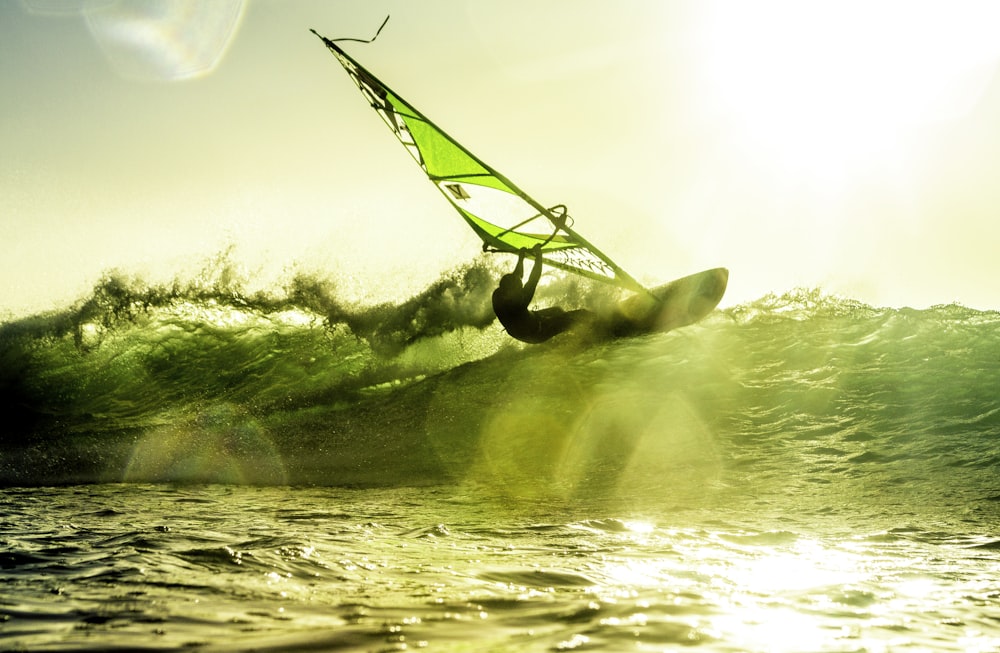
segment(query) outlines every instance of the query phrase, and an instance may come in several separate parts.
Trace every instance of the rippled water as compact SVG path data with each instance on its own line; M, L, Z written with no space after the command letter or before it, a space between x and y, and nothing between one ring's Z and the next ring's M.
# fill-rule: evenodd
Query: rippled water
M960 517L918 523L872 509L796 514L793 498L766 511L724 489L715 491L711 506L635 509L618 501L516 501L476 487L373 490L104 485L7 490L2 498L0 648L14 650L396 650L419 649L454 651L673 650L680 646L712 651L1000 651L1000 538Z

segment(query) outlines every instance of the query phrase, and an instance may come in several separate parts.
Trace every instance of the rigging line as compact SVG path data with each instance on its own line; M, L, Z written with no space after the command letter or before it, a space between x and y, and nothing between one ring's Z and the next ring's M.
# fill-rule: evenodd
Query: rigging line
M545 215L550 219L555 228L551 235L542 243L542 246L546 245L554 239L561 229L564 229L567 225L567 221L570 219L566 205L560 204L549 208ZM558 217L554 212L559 211Z
M498 233L495 237L499 238L508 234L541 217L547 217L546 213L536 213L536 214ZM565 205L558 205L552 208L554 209L562 206L565 212ZM549 242L555 234L554 232L545 242ZM556 233L560 229L559 225L557 225Z
M543 247L553 240L562 228L559 224L556 224L554 230L551 235L548 236L542 244ZM565 224L565 212L562 217L563 217L563 224Z
M516 230L530 222L541 217L549 217L551 222L556 226L553 232L544 239L541 244L543 247L555 239L561 229L565 228L568 217L566 205L561 204L552 207L545 213L539 213L513 226L508 228L493 236L498 239ZM561 209L557 221L552 219L552 211ZM522 234L527 235L541 239L541 235L531 234ZM483 250L484 252L488 251L486 243L484 243ZM498 252L503 250L492 250Z
M369 39L365 39L346 37L331 39L323 39L333 42L338 42L349 41L369 44L375 41L387 23L390 17L388 14L376 32L374 36ZM315 30L311 30L315 34Z

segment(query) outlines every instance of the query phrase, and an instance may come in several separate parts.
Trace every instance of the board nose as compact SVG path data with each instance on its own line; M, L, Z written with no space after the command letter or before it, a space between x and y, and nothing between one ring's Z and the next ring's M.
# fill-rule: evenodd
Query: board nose
M725 293L728 284L729 272L727 268L716 268L711 271L712 273L705 276L699 289L701 295L709 299L713 299L718 302Z

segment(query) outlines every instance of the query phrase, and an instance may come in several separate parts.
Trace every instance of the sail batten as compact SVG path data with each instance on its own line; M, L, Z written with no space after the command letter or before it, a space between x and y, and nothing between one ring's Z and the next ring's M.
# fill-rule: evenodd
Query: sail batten
M565 206L545 207L463 146L353 59L336 44L313 30L339 61L361 92L429 179L483 241L485 249L514 253L540 245L545 263L564 270L640 292L649 292L609 258L571 228Z

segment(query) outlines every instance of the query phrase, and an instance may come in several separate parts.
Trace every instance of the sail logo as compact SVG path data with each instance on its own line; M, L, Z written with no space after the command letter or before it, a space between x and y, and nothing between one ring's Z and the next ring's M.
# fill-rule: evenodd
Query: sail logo
M457 183L453 183L451 184L445 184L444 187L449 191L450 191L456 200L465 200L470 199L470 196L462 185Z

